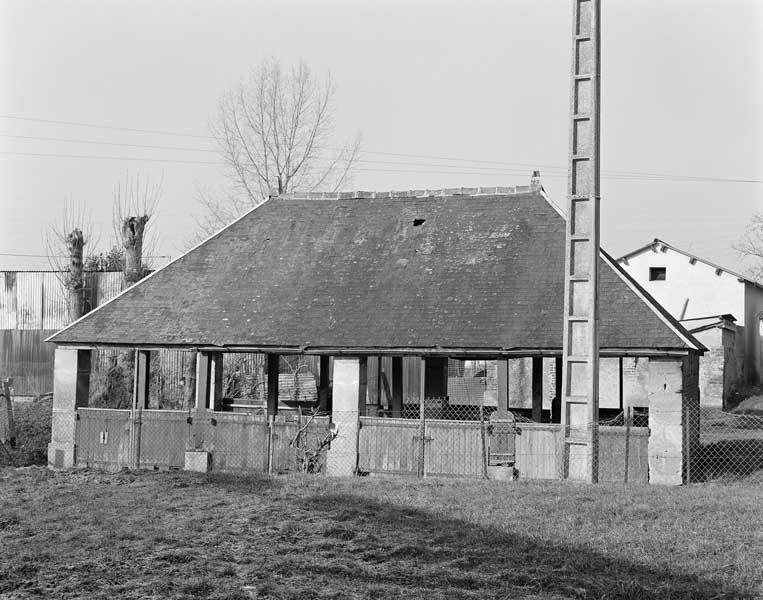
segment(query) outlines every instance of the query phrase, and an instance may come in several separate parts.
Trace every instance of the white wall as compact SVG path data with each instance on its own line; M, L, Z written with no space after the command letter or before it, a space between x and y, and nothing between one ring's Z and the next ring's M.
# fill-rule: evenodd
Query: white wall
M732 314L741 326L745 320L745 284L739 281L737 276L724 271L717 275L714 268L698 260L692 265L686 255L668 248L663 251L654 252L648 249L638 255L628 258L628 265L621 261L620 265L665 308L677 319L681 318L681 313L687 298L689 300L684 318L691 318L722 314ZM666 281L649 281L649 267L666 267Z

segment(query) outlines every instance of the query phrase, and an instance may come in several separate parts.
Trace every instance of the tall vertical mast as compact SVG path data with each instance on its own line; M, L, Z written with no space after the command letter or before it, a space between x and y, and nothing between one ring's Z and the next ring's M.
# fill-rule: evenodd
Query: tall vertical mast
M599 377L598 324L599 211L600 187L600 0L573 0L573 54L571 80L570 149L568 167L568 191L565 263L565 280L562 393L563 459L562 478L595 482L598 478L598 381Z

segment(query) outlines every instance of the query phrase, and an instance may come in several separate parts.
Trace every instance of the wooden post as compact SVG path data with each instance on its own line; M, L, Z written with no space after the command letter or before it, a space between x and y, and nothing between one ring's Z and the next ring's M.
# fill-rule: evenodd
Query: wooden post
M267 402L268 438L268 452L267 469L269 474L273 472L274 464L274 435L275 418L278 412L279 380L279 368L280 356L277 354L267 353Z
M376 389L377 407L377 411L382 408L383 404L382 381L382 355L377 355Z
M269 353L267 357L267 415L271 420L278 412L279 378L279 355Z
M330 356L324 355L320 355L319 374L319 388L318 392L319 400L319 412L331 412L330 389L330 381L329 377L330 373Z
M140 466L140 455L142 420L142 411L149 407L150 367L150 351L144 350L136 350L134 362L134 376L133 397L131 405L130 424L130 441L129 468L136 471Z
M196 401L193 419L193 437L195 449L202 449L204 440L204 433L207 407L209 406L210 378L210 357L208 352L198 352L197 357L196 388Z
M419 438L420 444L419 448L418 473L419 477L424 477L425 473L425 457L426 435L425 410L425 398L426 368L425 359L422 355L420 358L419 383Z
M627 406L625 414L625 442L624 465L624 483L628 483L629 467L630 441L630 435L632 414L630 406ZM622 365L622 358L621 363Z
M555 357L555 395L552 401L551 416L551 423L561 423L562 391L563 376L562 371L562 357L560 356Z
M8 443L10 447L15 447L16 436L11 393L12 379L7 377L0 382L0 394L2 395L0 409L0 444Z
M150 351L144 350L137 350L136 353L134 379L135 380L133 399L134 397L133 405L140 410L149 408L150 367Z
M480 428L482 463L482 473L484 478L488 479L488 466L487 445L485 428L484 409L484 397L481 397L479 407Z
M394 356L392 359L392 416L398 418L402 417L403 411L403 360L402 356Z
M532 391L532 420L539 424L542 420L543 386L543 357L532 357L532 381L531 385Z
M509 410L509 381L508 358L499 358L497 361L497 414L499 418L507 418Z
M223 381L223 352L210 353L210 366L211 370L210 379L210 409L214 411L222 411Z
M368 362L367 357L359 357L359 379L358 402L358 416L364 416L367 414L368 388Z
M184 354L184 408L190 412L192 407L195 406L197 361L198 352L191 351Z

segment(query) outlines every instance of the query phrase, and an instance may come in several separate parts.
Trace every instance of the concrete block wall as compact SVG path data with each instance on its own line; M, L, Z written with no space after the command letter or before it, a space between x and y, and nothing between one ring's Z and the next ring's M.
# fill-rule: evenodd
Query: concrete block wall
M686 482L689 477L691 468L691 457L696 455L699 448L699 355L692 351L688 356L681 358L651 358L649 362L649 423L650 433L648 455L650 483L673 485L679 485Z

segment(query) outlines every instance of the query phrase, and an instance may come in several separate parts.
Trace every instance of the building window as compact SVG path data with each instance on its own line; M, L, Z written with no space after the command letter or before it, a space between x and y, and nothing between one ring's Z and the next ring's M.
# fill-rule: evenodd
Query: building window
M662 281L666 280L666 267L650 267L649 272L649 281Z

